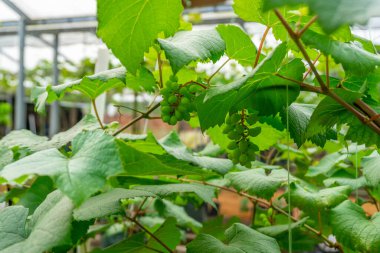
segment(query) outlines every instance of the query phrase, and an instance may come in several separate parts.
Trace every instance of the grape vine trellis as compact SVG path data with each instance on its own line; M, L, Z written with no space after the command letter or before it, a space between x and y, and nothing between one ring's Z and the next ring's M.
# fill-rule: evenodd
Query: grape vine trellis
M320 242L341 252L380 252L379 218L380 204L379 148L380 142L380 59L371 42L351 34L350 25L366 23L371 16L380 15L379 0L341 1L295 0L234 0L234 12L245 21L262 23L266 28L257 49L250 37L238 26L221 24L210 30L192 30L191 25L181 18L183 8L181 0L98 0L98 35L121 61L124 67L99 73L68 84L36 88L33 94L37 111L43 111L45 103L59 99L72 90L78 91L92 101L107 90L123 87L162 95L163 101L152 103L145 112L125 125L105 124L95 117L87 116L74 127L51 138L37 136L26 130L12 132L0 141L0 182L9 189L0 197L8 206L0 210L0 252L65 252L74 248L86 249L86 241L98 234L122 224L124 233L121 242L91 252L175 252L178 244L186 244L187 252L280 252L288 249L289 243L295 252L310 250ZM142 119L153 119L160 107L163 121L173 125L182 120L189 121L203 130L220 149L216 155L206 149L198 153L189 150L174 131L160 140L151 135L125 135L124 131ZM252 223L248 226L237 221L225 224L221 218L201 223L190 217L182 206L191 203L196 206L205 203L216 208L214 199L220 191L228 191L252 202ZM226 81L219 73L232 60L246 68L248 74ZM211 75L196 72L194 63L206 61L217 62L224 54L228 59ZM270 31L280 43L275 49L265 48L265 40ZM198 235L190 243L181 237L181 230ZM376 211L370 214L361 207L368 202ZM292 174L282 168L289 157ZM287 212L287 193L291 199L291 212ZM295 235L291 243L286 236L289 229ZM310 93L317 94L317 99L308 97ZM284 138L289 134L294 143ZM333 241L328 235L336 235Z

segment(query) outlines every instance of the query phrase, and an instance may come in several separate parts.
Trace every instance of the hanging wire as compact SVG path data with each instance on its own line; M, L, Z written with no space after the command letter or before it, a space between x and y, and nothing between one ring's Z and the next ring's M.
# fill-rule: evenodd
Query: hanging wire
M287 145L287 172L288 196L288 214L289 212L288 219L288 233L289 249L289 253L292 253L292 229L291 225L292 225L291 201L291 197L290 190L291 192L290 183L290 148L289 144L290 140L289 131L289 87L290 86L286 85L286 117L287 139L286 137Z

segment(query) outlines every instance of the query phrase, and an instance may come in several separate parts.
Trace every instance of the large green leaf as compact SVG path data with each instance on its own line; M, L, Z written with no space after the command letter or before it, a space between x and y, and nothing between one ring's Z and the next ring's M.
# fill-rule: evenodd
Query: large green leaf
M350 248L356 252L371 253L380 251L380 217L378 212L370 219L368 219L363 209L349 200L347 200L332 210L330 218L334 234L337 238L337 240L345 246Z
M223 54L226 46L223 40L215 29L210 30L188 31L182 31L177 33L174 37L167 39L158 39L158 41L165 52L167 58L168 58L174 73L177 73L180 69L188 64L193 61L202 60L202 61L211 60L215 63Z
M48 177L40 177L35 180L35 181L26 191L26 192L19 196L19 200L17 204L25 207L29 209L29 214L32 214L41 203L45 200L46 196L50 193L55 189L52 180Z
M305 104L293 103L288 107L289 119L289 129L290 135L293 139L299 148L305 141L309 139L314 143L318 145L323 147L325 144L327 139L337 136L333 131L329 131L324 134L318 134L308 138L307 135L307 128L310 121L310 118L315 108L315 106L311 104ZM283 125L286 125L287 116L286 113L286 108L281 113L281 118Z
M230 180L233 187L240 191L241 190L248 192L250 194L267 199L270 199L280 186L286 182L287 182L287 171L282 169L280 170L272 170L270 174L267 175L264 169L253 169L240 172L232 172L226 175L226 178Z
M189 162L179 160L163 151L164 153L162 154L160 149L163 149L158 145L160 154L149 153L147 149L154 152L157 152L157 144L152 145L148 144L148 145L137 146L132 143L127 143L118 139L118 145L120 149L120 157L123 164L124 169L127 175L198 175L208 174L209 172L203 170L196 166L191 165ZM140 150L136 149L139 148Z
M27 225L27 228L29 233L26 239L1 250L0 251L2 253L27 252L30 253L39 253L51 250L54 247L62 245L71 245L71 235L70 237L71 229L72 211L74 207L70 199L66 197L60 192L57 190L49 195L41 205L36 210ZM25 219L18 222L25 222L26 216L21 215L20 219Z
M198 184L168 184L166 185L143 185L137 186L132 189L135 189L150 192L158 196L163 197L168 196L174 194L178 195L180 193L195 193L203 200L216 208L215 204L212 199L215 198L215 192L214 188Z
M347 154L341 154L340 152L336 152L327 155L322 158L317 165L313 166L310 166L305 176L310 177L314 177L320 175L324 175L328 177L332 175L336 170L336 165L347 158Z
M38 152L24 158L7 166L1 171L0 175L9 180L13 180L25 175L31 175L33 174L50 176L55 180L57 187L77 204L79 204L94 193L103 187L106 182L107 177L122 172L122 169L117 147L114 138L105 134L101 131L96 131L92 132L84 132L76 136L72 143L72 157L67 157L61 153L56 149L50 149Z
M290 188L291 198L292 205L299 207L312 213L316 213L319 211L324 211L325 209L329 209L337 205L343 201L347 199L352 190L350 186L340 186L329 188L323 189L318 191L305 188L297 184L292 183Z
M109 191L90 198L88 199L81 205L74 210L74 218L77 220L90 220L96 218L103 217L123 211L120 201L120 200L125 199L129 199L139 197L155 197L156 195L150 192L140 190L122 189L118 188L114 188Z
M50 140L44 136L39 136L34 134L28 130L17 130L13 131L6 136L0 140L0 147L4 146L10 149L18 147L26 149L30 152L34 152L43 150L51 148L59 148L65 145L73 140L75 136L84 130L94 130L100 128L99 124L95 116L91 115L86 115L84 118L71 128L69 130L61 132L53 136Z
M124 87L125 85L126 72L125 68L121 67L116 69L108 70L104 71L93 75L87 76L82 79L76 81L54 86L50 85L43 87L37 87L33 89L32 94L32 98L35 103L35 109L39 112L43 112L45 107L46 102L50 103L63 97L66 92L74 91L78 91L90 99L95 99L100 95L108 90L119 87Z
M142 66L137 72L136 75L129 73L126 74L126 86L131 89L137 92L143 92L145 91L150 92L154 92L154 91L157 86L156 84L156 80L153 74L146 68Z
M369 184L371 186L376 188L380 186L380 156L378 152L374 151L371 155L363 158L361 164L363 168L363 172L364 176Z
M238 110L242 108L250 108L258 111L263 115L275 115L282 110L286 106L287 102L290 104L297 98L300 91L299 85L274 75L276 73L298 80L302 79L302 75L305 69L303 64L300 59L295 59L289 63L281 67L282 62L287 52L286 43L282 43L255 68L253 72L227 85L220 85L212 88L207 91L205 96L198 96L196 104L202 130L205 130L216 125L222 125L228 112L232 109ZM210 113L214 117L209 117ZM287 87L288 89L288 97L287 94Z
M11 206L0 210L0 238L1 236L0 245L0 249L4 249L12 245L21 241L25 240L27 234L25 230L25 226L28 213L28 209L21 206Z
M197 238L187 245L187 253L210 252L233 253L245 252L246 253L265 253L269 252L274 253L281 252L276 240L244 225L239 223L235 223L235 224L225 231L225 240L221 241L210 235L206 234L200 234Z
M380 57L365 50L358 46L353 43L345 43L331 39L327 36L309 30L305 32L302 38L303 42L307 45L311 47L315 48L319 50L325 54L331 55L337 63L341 63L345 70L355 74L364 76L375 69L376 67L380 65Z
M240 27L232 25L226 25L220 24L222 25L218 25L216 29L224 41L226 45L226 52L227 56L231 59L237 60L241 64L245 66L253 66L256 56L257 50L251 39Z
M0 163L0 170L2 170L4 166L5 166L13 161L13 153L8 147L2 146L0 143L0 158L1 156ZM0 142L1 144L1 140Z
M270 27L279 22L279 21L275 15L271 12L264 12L263 9L263 2L265 2L265 0L254 0L256 1L248 0L234 0L234 2L233 7L236 14L241 18L246 21L253 22L257 22L265 25Z
M201 229L202 225L201 223L200 223L196 220L188 215L184 208L184 207L176 205L173 203L167 200L163 199L164 200L158 199L154 202L154 206L158 213L161 217L168 218L172 217L176 218L178 225L185 228L189 228L193 230L193 231L197 233Z
M271 237L275 237L280 235L289 231L289 226L288 224L284 224L282 225L276 225L265 227L258 228L257 231ZM306 217L304 218L299 220L299 221L291 223L290 227L292 230L300 227L304 225L308 219L308 217Z
M153 238L151 236L146 243L144 233L138 233L130 237L102 250L96 250L91 253L121 253L119 252L128 253L142 253L163 252L167 252L167 250ZM152 234L166 245L173 250L179 244L180 240L180 232L176 226L176 220L173 218L169 218Z
M333 32L343 25L347 24L351 25L358 24L364 24L368 21L370 17L380 15L380 4L379 0L343 0L331 1L309 0L264 0L264 10L280 7L287 5L295 6L294 5L304 4L308 5L312 12L318 15L318 21L324 30L329 33Z
M210 157L197 155L192 153L181 141L177 133L173 131L169 134L160 140L159 139L159 143L166 151L177 159L189 162L202 168L210 169L219 173L224 174L228 172L234 166L230 160L226 159Z
M183 10L182 1L178 0L99 0L97 6L97 15L99 24L97 34L107 45L111 49L114 54L131 73L135 74L144 57L144 52L150 48L162 32L167 37L172 35L176 32L180 25L180 15Z
M328 131L332 127L337 124L338 125L351 122L353 117L354 117L351 113L335 100L329 97L326 97L319 103L311 117L309 123L307 132L307 136L312 136L320 133L324 133ZM353 105L355 100L361 97L361 93L356 93L343 90L336 90L335 92L337 95L348 103Z

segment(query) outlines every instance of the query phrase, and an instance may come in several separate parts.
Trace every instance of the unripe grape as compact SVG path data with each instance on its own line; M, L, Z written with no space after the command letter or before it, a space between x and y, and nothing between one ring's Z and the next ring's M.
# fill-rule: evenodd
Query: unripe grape
M164 115L163 117L162 115L162 120L167 123L169 123L169 122L171 118L169 115Z
M232 132L229 132L227 136L228 136L228 138L232 140L236 140L240 139L240 135L234 131L230 131Z
M176 96L175 95L171 95L173 96L170 96L168 100L169 104L175 104L177 101L178 100Z
M241 120L241 116L238 114L233 114L231 117L231 122L236 123L240 121Z
M181 100L181 103L184 105L186 105L190 103L190 101L187 97L183 97Z
M189 87L189 91L192 93L194 93L198 91L198 86L194 85L193 85Z
M244 129L243 125L239 125L241 124L237 125L235 129L238 134L241 135L243 134L245 127Z
M171 111L171 107L169 106L162 106L161 109L162 113L167 114L169 114Z
M174 75L172 75L169 77L172 82L178 82L178 77Z
M174 116L173 115L170 119L169 123L171 124L169 125L175 125L177 122L178 121L176 117Z
M181 120L183 117L184 116L180 113L182 112L179 112L178 110L174 112L176 113L174 114L178 120Z
M188 113L184 113L183 118L185 121L189 121L191 119L191 115Z
M251 168L252 166L252 162L251 164L250 158L248 161L243 164L242 165L248 168Z
M229 143L227 147L227 148L232 150L237 148L238 147L236 142L234 141L233 141Z
M239 149L237 149L233 150L233 153L232 153L235 159L236 157L238 159L240 157L241 153Z
M245 154L241 154L239 158L239 162L242 164L246 163L248 160L248 156Z
M253 125L254 124L258 121L257 116L255 116L251 115L247 117L246 120L249 125Z
M241 152L244 152L248 150L249 142L243 140L243 142L242 140L239 144L239 148Z

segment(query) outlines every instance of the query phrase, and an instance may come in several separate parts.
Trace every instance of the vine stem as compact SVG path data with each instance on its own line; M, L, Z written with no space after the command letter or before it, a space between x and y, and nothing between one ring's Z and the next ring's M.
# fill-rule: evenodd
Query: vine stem
M179 178L175 177L169 177L182 182L184 182L202 184L230 192L234 193L243 197L245 197L252 201L254 201L263 205L267 207L268 208L272 207L274 209L278 212L286 216L291 218L291 220L295 221L299 220L285 211L280 207L274 204L267 201L248 194L244 192L240 192L230 188L223 186L216 185L205 181L200 181L192 179ZM318 230L306 224L302 225L308 230L316 235L322 239L329 247L338 249L341 252L343 252L342 247L339 243L331 241Z
M174 251L170 249L171 248L167 245L161 240L152 233L139 222L137 220L130 217L126 216L126 218L137 225L148 234L155 240L160 244L167 250L171 253L174 253Z
M303 80L306 80L307 76L312 72L312 69L309 67L306 73L303 77ZM323 54L319 53L316 58L313 62L313 65L315 65L318 61L320 57L320 56Z
M207 84L210 84L210 82L215 75L220 72L220 70L231 60L230 58L226 60L209 78L208 77Z
M158 103L152 107L147 111L139 116L135 118L131 121L125 125L123 126L114 133L113 132L113 136L117 136L118 135L131 126L142 119L147 118L149 118L149 115L154 111L160 106L160 103Z
M289 24L277 9L273 10L287 31L289 35L295 43L304 57L315 76L322 90L322 94L330 97L336 101L349 111L363 123L368 125L375 132L380 135L380 125L378 125L372 121L368 120L368 116L373 117L370 115L364 115L359 111L355 107L348 103L332 91L327 87L310 58L305 48L302 43L298 34L293 31ZM362 104L365 103L359 99L354 103L358 102Z
M189 81L185 83L182 85L180 86L183 87L184 87L191 84L195 84L205 89L208 89L208 87L199 82L195 81L191 80L193 81Z
M103 130L105 129L101 119L100 120L100 116L99 116L95 100L93 98L91 101L95 114L96 117L100 125Z
M163 88L163 80L162 65L161 52L157 51L157 59L158 63L159 75L160 80L159 85L160 88Z
M258 65L261 54L264 44L266 38L271 28L272 27L267 26L263 34L263 36L260 42L260 43L257 53L255 61L253 66L254 68Z

